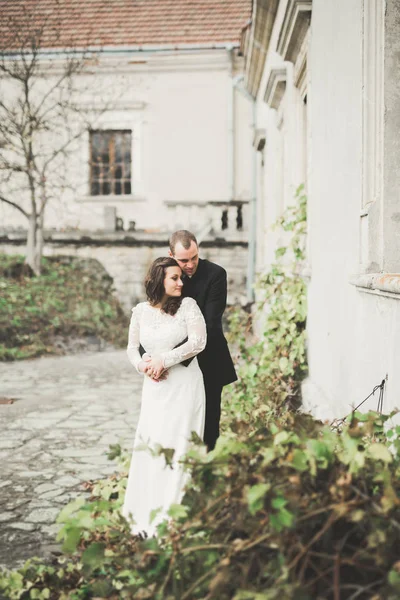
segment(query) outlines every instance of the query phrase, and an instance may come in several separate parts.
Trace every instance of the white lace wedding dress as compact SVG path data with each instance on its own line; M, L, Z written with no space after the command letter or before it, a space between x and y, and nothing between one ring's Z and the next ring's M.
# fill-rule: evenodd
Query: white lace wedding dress
M139 304L133 309L129 332L128 357L136 369L140 361L139 344L151 355L162 355L164 367L168 369L168 378L156 383L148 377L144 377L141 408L135 439L125 499L122 512L127 519L133 520L132 533L145 532L153 536L157 525L165 518L170 505L181 501L187 476L177 462L189 450L189 439L193 430L202 438L204 430L205 410L205 395L203 377L195 357L187 368L179 363L201 352L206 345L206 325L202 314L196 302L190 297L183 299L180 307L174 316L167 314L145 302ZM144 445L155 449L158 445L174 449L173 468L166 465L164 456L155 456ZM150 512L160 508L156 518L150 522ZM188 341L177 348L173 348L187 337Z

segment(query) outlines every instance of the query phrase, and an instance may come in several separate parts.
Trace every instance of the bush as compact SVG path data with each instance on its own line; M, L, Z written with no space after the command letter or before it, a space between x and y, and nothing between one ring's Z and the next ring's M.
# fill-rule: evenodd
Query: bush
M390 449L398 451L400 427L383 434L385 418L372 413L355 415L340 434L304 415L287 410L279 416L268 407L258 406L250 430L248 422L232 420L214 451L207 456L202 448L193 449L186 458L194 476L182 506L171 507L172 523L159 525L159 537L146 540L131 535L128 526L119 514L125 481L122 475L96 485L90 503L79 499L65 508L59 519L64 523L61 535L66 553L47 566L30 560L22 570L0 576L0 586L9 598L87 598L188 599L205 598L245 600L265 600L277 598L319 599L354 598L396 599L400 592L398 550L400 542L400 462Z
M11 360L29 358L44 354L63 353L63 347L68 347L68 340L78 338L87 339L94 336L120 347L126 345L128 321L113 293L113 280L96 260L84 260L71 257L55 257L43 259L43 273L36 278L25 264L23 256L14 256L0 255L0 360Z

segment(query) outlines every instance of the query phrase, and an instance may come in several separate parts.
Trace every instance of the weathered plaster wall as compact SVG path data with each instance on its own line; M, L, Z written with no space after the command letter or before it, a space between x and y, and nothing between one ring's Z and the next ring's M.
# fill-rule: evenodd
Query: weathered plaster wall
M349 283L350 275L358 271L359 236L358 228L361 197L362 137L361 92L362 77L361 32L362 17L361 0L349 0L344 10L338 10L335 0L317 0L313 5L308 64L310 70L311 90L308 104L312 126L312 160L308 185L309 200L308 211L310 220L309 245L311 278L308 289L308 355L311 381L322 392L321 397L314 400L322 413L340 415L347 412L351 402L357 402L358 397L354 392L354 385L357 380L357 343L356 336L357 292ZM365 381L366 391L371 386L369 381ZM376 381L371 372L371 383Z
M383 236L383 270L389 272L400 272L400 171L399 167L400 147L400 86L399 82L400 62L400 3L396 0L386 0L385 27L385 48L384 61L385 69L384 74L385 78L384 91L385 112L384 123L384 200Z

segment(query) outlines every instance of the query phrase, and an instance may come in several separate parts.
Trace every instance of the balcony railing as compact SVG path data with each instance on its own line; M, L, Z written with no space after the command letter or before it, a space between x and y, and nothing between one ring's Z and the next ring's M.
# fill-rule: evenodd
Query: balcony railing
M230 239L238 239L247 238L248 226L248 200L236 200L232 201L210 201L206 203L201 201L165 201L169 211L168 225L171 231L181 229L188 229L199 234L198 236L211 234L218 237L222 237Z

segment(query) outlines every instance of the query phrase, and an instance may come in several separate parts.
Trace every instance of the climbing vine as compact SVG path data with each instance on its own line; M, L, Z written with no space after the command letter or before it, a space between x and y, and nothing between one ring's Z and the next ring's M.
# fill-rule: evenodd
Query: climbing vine
M306 285L300 273L305 260L306 220L306 196L302 185L297 190L294 205L288 208L276 224L275 228L281 236L286 236L286 243L279 246L275 252L275 261L266 272L260 274L256 284L257 309L253 317L241 309L234 309L229 317L230 329L229 338L237 349L239 365L239 381L231 389L227 388L226 397L231 409L237 411L240 406L247 414L251 414L252 406L257 404L261 399L269 405L271 409L295 404L299 393L299 385L307 370L306 357L306 334L305 330L307 306L306 301ZM252 327L252 320L258 321L262 334L254 342L248 343Z

